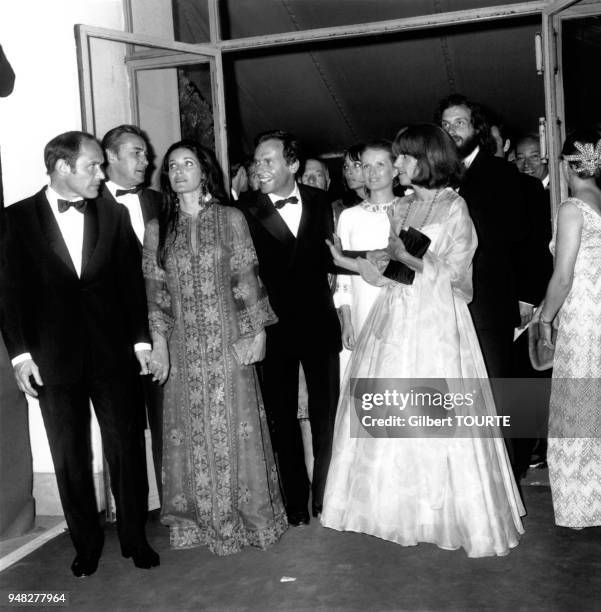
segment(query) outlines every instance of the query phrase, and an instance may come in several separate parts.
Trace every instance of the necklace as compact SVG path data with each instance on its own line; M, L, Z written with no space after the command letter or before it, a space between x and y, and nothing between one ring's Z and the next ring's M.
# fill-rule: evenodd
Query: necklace
M444 188L437 190L434 196L430 201L428 209L425 216L420 225L416 229L420 230L426 225L429 220L431 214L435 203L439 196L444 190ZM415 196L411 200L407 208L404 216L401 223L400 229L404 228L409 217L413 204L417 199Z
M362 208L369 212L385 212L396 202L398 198L396 196L392 201L383 203L372 203L366 200L365 200L360 204Z

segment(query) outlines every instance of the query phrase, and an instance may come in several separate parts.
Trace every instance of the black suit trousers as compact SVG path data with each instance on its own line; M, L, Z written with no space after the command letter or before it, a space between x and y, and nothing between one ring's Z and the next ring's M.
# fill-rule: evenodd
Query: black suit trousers
M267 330L267 345L266 358L260 366L260 376L265 407L269 423L274 450L276 454L285 506L289 516L303 514L308 511L309 483L305 463L301 430L297 415L299 362L303 367L307 383L309 419L311 427L314 459L313 478L311 488L313 505L321 507L332 450L332 443L339 389L339 356L337 351L325 349L317 350L306 346L297 348L295 339L283 335L271 325Z
M93 481L89 402L91 398L101 432L103 449L108 463L117 516L117 526L122 552L128 554L146 543L144 528L147 511L148 488L145 459L140 435L138 394L133 374L99 378L89 375L72 384L46 385L38 388L40 405L55 469L60 497L72 540L78 554L87 557L100 556L103 544L103 532L99 520Z
M145 417L144 428L147 424L151 432L152 444L152 455L157 487L160 501L162 502L162 465L163 443L163 387L153 381L151 376L142 376L143 398L145 406Z

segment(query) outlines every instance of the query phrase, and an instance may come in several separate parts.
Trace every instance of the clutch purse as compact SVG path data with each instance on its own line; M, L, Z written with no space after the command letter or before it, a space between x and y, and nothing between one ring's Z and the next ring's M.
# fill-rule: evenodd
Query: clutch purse
M553 368L554 348L550 348L544 345L543 340L540 336L538 323L535 321L528 326L528 345L530 361L533 368L538 371L542 371ZM554 346L555 346L557 334L557 329L552 326L551 339Z
M406 229L402 229L399 233L399 237L403 242L408 253L413 256L421 259L427 251L431 243L431 239L420 231L412 227ZM383 274L386 277L396 282L409 285L413 283L415 276L415 271L410 268L405 264L401 262L391 260L388 265Z
M431 243L431 239L420 231L412 227L406 229L402 229L399 233L399 237L403 242L407 252L413 256L421 259L427 251ZM399 283L408 284L412 284L415 276L415 271L410 268L404 263L396 261L390 261L383 273L384 276ZM344 250L343 255L353 258L361 257L365 258L367 251L348 251ZM341 273L352 274L359 274L356 272L344 271Z

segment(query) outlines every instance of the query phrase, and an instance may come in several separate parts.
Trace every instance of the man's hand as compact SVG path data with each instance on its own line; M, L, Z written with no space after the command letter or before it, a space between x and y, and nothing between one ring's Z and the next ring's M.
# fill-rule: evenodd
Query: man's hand
M28 359L14 366L14 374L19 389L23 392L33 397L38 397L38 393L31 384L31 377L33 376L35 383L39 386L43 386L43 382L40 375L38 367L32 359Z
M142 350L135 351L136 357L140 365L140 375L146 375L150 373L149 366L151 351L146 349Z
M153 376L152 380L160 384L164 384L168 377L170 366L168 346L165 342L154 342L149 365L150 372Z

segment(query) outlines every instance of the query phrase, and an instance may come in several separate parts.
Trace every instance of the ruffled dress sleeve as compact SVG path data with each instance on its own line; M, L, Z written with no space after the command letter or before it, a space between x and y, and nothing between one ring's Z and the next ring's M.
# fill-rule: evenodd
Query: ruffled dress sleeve
M142 265L146 288L150 331L169 339L174 326L174 318L172 306L172 299L168 289L165 270L160 267L157 262L157 256L159 227L157 220L151 220L147 225L145 231L143 250Z

